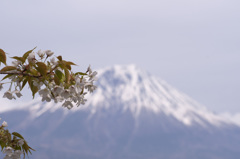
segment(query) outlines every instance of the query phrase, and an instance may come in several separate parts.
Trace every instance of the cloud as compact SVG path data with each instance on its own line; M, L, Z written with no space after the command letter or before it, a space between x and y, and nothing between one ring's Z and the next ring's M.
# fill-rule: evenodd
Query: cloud
M35 103L39 102L39 98L38 100L24 101L20 99L13 100L9 100L5 98L2 98L3 94L4 93L0 92L0 104L1 102L0 107L0 113L2 113L13 110L25 109L29 107L29 105L33 105Z

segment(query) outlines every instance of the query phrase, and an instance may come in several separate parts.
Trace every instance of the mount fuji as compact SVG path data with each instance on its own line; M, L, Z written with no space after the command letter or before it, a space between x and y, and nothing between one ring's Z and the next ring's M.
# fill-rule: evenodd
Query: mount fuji
M17 131L24 135L31 146L37 150L30 158L39 159L77 159L81 158L88 159L171 159L238 159L240 155L240 123L236 115L235 118L212 113L204 107L183 93L174 88L162 80L155 77L133 65L114 66L98 70L98 74L97 90L88 96L88 100L85 105L69 110L62 108L60 104L50 103L41 103L39 99L18 106L13 109L0 109L2 119L8 121L10 131Z

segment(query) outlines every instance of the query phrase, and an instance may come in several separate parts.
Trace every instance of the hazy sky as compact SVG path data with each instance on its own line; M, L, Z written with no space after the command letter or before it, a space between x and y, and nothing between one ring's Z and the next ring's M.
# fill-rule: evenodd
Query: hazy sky
M79 64L82 71L90 64L95 68L99 68L116 64L134 64L165 80L170 84L193 98L213 111L220 112L226 111L235 113L240 111L240 37L240 0L234 0L119 0L43 0L39 1L31 0L0 0L0 47L10 54L10 56L21 55L26 51L36 46L40 49L52 49L56 54L61 55L66 59Z

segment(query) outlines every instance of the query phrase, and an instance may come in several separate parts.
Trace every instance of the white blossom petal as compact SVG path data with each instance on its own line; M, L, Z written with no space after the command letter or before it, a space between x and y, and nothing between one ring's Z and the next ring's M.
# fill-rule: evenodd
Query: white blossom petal
M63 87L59 86L55 86L52 91L53 91L54 94L58 95L62 93L64 89Z
M50 93L49 89L45 88L43 89L42 89L38 92L40 96L44 97L49 96L50 96Z
M23 153L19 150L15 150L13 154L11 156L12 158L10 159L21 159L21 154Z
M18 145L21 146L24 144L24 139L20 139L18 142Z
M3 121L2 125L3 127L7 127L8 125L6 121Z
M91 80L95 79L96 80L95 76L97 75L97 72L95 71L89 75L89 80Z
M91 65L89 65L88 69L87 67L87 73L88 71L90 75L92 72Z
M16 99L15 96L13 96L11 91L9 90L5 92L3 96L3 98L8 98L9 100Z
M42 98L42 102L46 101L49 102L51 101L51 97L49 96L43 96Z
M61 102L65 99L64 98L60 96L58 96L54 98L54 102L56 103Z
M50 61L53 65L57 65L57 63L54 57L50 59Z
M16 90L14 92L19 99L22 95L20 91Z
M70 109L74 106L73 105L71 101L66 101L61 105L64 107L68 107L66 108Z
M66 99L70 97L70 91L67 89L65 89L61 94L61 96L65 98Z
M48 58L49 57L53 55L55 53L50 50L46 50L45 52Z
M17 60L13 61L12 60L12 65L15 67L19 66L22 62Z
M30 63L34 63L35 61L35 53L33 52L31 52L28 57L28 62Z
M3 150L3 154L4 153L9 156L13 154L13 148L9 147L7 147Z
M71 94L76 94L77 93L76 88L76 86L75 88L72 84L72 87L71 85L69 89Z
M41 50L40 49L37 53L40 58L43 59L45 54L45 52Z

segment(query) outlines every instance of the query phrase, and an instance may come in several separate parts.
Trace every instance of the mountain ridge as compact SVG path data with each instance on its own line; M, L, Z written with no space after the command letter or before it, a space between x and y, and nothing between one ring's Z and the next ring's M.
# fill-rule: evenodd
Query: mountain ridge
M156 114L163 113L167 115L172 116L186 125L192 125L192 123L197 123L203 126L206 126L206 122L216 126L227 124L232 124L240 126L240 122L238 122L239 115L235 115L235 120L227 115L214 114L185 94L172 87L163 80L154 76L132 64L130 65L116 65L112 67L108 67L98 70L98 76L99 80L97 82L98 89L94 93L87 96L88 100L85 105L81 105L80 107L72 109L71 111L76 111L86 109L90 110L92 114L96 113L100 109L112 109L110 107L116 103L120 103L124 107L118 108L124 111L129 110L133 115L137 119L142 110L145 109ZM62 110L61 104L47 103L42 104L39 98L23 105L24 109L30 109L32 116L38 117L48 110L53 112L61 108ZM67 113L68 109L63 111ZM21 107L16 109L22 109Z

